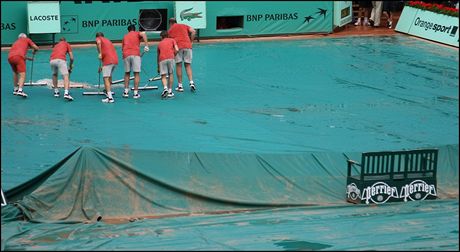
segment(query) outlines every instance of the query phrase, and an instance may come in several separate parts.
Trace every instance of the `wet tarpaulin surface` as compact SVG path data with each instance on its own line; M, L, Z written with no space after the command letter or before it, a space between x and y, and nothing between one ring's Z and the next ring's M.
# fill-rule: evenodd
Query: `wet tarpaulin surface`
M137 150L129 154L122 149L80 148L38 177L7 192L6 197L13 203L2 209L2 246L6 249L36 248L45 249L105 249L122 248L131 249L150 248L170 250L192 248L209 249L226 249L230 248L247 249L355 249L384 248L451 249L459 246L454 241L458 236L458 219L458 159L452 162L450 154L458 151L458 146L440 147L438 193L439 199L434 201L396 203L384 205L354 205L344 202L346 176L341 168L349 154L338 153L270 154L226 154L159 152ZM129 240L129 236L138 236L132 240L156 238L141 245L134 245ZM194 233L198 236L183 236L189 232ZM408 244L394 243L396 235L398 241ZM178 248L175 239L180 240Z
M194 79L199 90L194 94L189 91L185 77L185 93L176 93L174 100L160 100L161 85L158 81L147 84L160 86L159 90L143 91L141 99L121 98L122 85L114 87L116 103L103 105L101 96L82 96L83 89L70 90L76 100L67 104L63 98L55 99L50 87L25 87L29 97L25 100L12 95L11 71L7 61L7 52L2 52L2 90L1 95L2 153L3 185L4 189L9 189L37 175L52 166L80 146L85 145L166 151L238 153L284 153L310 151L358 152L420 148L458 143L458 51L404 36L385 37L326 38L320 39L201 44L194 44ZM74 48L75 68L71 76L71 81L90 84L97 89L98 77L97 48ZM33 74L33 80L50 79L49 50L37 53ZM142 67L147 74L141 73L141 85L145 85L148 77L156 74L155 53L144 55ZM121 64L115 69L114 80L123 78L123 68ZM122 52L117 48L120 59Z
M212 249L389 249L458 250L458 51L404 36L372 38L367 37L258 42L196 44L194 48L194 77L199 92L177 93L173 100L160 100L160 90L143 91L139 100L121 98L121 86L115 86L115 104L102 104L99 96L82 96L82 89L71 90L75 99L71 104L53 97L50 87L26 87L27 100L12 95L11 77L6 52L2 52L2 185L23 210L12 206L2 209L2 249ZM357 161L364 151L413 149L426 147L440 148L439 181L441 200L392 204L374 207L345 204L345 153ZM76 67L71 77L73 82L88 83L97 89L98 78L95 48L75 48ZM114 220L154 213L161 217L119 224L93 221L98 212L97 204L109 201L114 207L99 213ZM40 51L34 65L34 80L49 79L49 51ZM124 186L126 194L139 196L98 195L90 185L101 185L108 191L109 180L100 178L109 178ZM141 85L155 73L154 55L145 55ZM51 201L50 194L62 200L81 200L59 207ZM87 153L90 166L85 166L78 157L84 149ZM126 204L127 209L116 205L129 199L147 204ZM114 80L123 77L121 64L114 73ZM106 177L90 169L95 167L104 167ZM149 194L140 189L146 184L155 185ZM107 166L126 176L109 175ZM23 214L36 221L15 220ZM62 215L48 215L46 208ZM164 165L155 166L152 156ZM213 162L221 165L211 170Z
M202 213L218 213L263 208L297 206L332 205L344 204L346 174L343 168L349 154L339 153L267 154L223 154L160 152L138 150L128 153L122 149L104 149L89 147L79 149L51 168L29 182L7 191L6 197L21 209L28 220L36 222L60 221L65 222L76 222L129 219L144 217L153 218ZM458 160L451 162L448 154L458 150L458 146L447 146L440 149L439 174L437 193L440 198L449 198L458 193L457 183L458 173Z

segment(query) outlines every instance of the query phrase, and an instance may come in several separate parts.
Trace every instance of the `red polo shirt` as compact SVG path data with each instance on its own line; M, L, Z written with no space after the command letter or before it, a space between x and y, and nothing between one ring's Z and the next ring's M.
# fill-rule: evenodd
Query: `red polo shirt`
M102 59L103 65L118 64L118 58L116 50L114 46L110 40L104 37L99 37L95 39L97 40L95 41L101 41L101 49Z
M168 36L171 38L175 39L177 43L179 49L187 48L191 49L192 48L192 44L189 36L189 32L190 26L183 24L174 23L170 28L168 32Z

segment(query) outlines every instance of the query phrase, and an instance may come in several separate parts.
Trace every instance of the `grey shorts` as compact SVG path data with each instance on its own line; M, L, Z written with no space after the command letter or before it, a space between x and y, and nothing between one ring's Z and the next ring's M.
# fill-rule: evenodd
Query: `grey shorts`
M61 72L61 75L66 75L68 74L68 70L67 65L65 60L59 59L54 59L50 61L51 70L53 75L57 75L59 69L60 74Z
M173 59L168 59L160 62L159 65L160 75L162 75L167 74L165 75L173 74L175 62Z
M192 63L192 49L186 48L182 48L184 49L179 49L179 50L175 57L175 62L177 63L181 63L183 62L188 63Z
M126 72L124 73L133 71L134 72L141 72L141 60L140 56L129 55L131 56L127 56L124 60L124 71Z
M109 64L111 65L106 65L102 67L103 78L104 77L111 77L112 74L116 66L115 64Z

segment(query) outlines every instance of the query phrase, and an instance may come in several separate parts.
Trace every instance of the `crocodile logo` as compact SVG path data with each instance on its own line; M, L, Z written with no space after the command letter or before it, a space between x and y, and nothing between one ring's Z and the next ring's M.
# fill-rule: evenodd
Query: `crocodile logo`
M192 13L194 12L188 12L190 11L194 8L192 7L193 8L186 9L180 12L180 17L181 21L185 19L189 21L192 19L197 18L201 18L203 17L199 15L203 12L198 12Z

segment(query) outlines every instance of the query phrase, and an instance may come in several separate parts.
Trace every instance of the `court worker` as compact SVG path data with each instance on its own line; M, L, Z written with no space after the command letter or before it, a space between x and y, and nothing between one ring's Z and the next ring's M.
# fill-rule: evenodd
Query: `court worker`
M54 89L54 97L59 97L60 95L59 90L57 86L58 78L58 71L60 72L63 78L64 86L64 99L70 101L74 100L72 96L70 96L69 91L70 83L69 76L73 68L74 57L72 51L71 45L66 41L65 37L61 37L60 42L55 45L50 56L50 64L52 72L52 81ZM70 64L69 68L67 67L66 58L66 54L69 54Z
M109 39L105 38L103 32L96 32L96 42L98 53L98 57L101 62L100 65L103 66L98 69L99 73L102 71L106 93L106 98L101 101L107 103L113 103L114 101L111 90L112 75L114 70L118 63L118 58L116 50L113 44Z
M40 49L32 40L28 38L26 34L20 33L17 40L13 44L8 55L8 61L12 69L13 73L13 84L14 88L13 95L21 96L25 98L28 96L23 90L25 80L26 72L26 60L34 60L34 54ZM26 56L29 48L33 48L33 57L31 58Z
M168 36L176 41L178 46L179 50L175 57L176 67L176 72L178 80L178 86L175 90L179 92L183 92L182 79L182 62L184 63L186 71L189 81L190 88L193 93L197 89L193 80L193 75L191 66L192 62L192 43L195 37L196 31L191 27L187 25L183 24L178 24L175 18L170 18L169 21L170 28L168 31Z
M130 74L132 70L134 77L134 93L133 98L137 99L141 96L138 92L138 88L140 80L141 62L140 48L141 38L144 43L144 53L149 52L148 40L145 32L136 31L135 25L129 25L127 29L128 29L128 33L123 37L122 44L122 51L124 66L124 92L122 96L125 98L129 98L129 84Z
M164 98L168 97L170 98L174 96L174 94L172 91L172 87L174 79L173 74L174 76L174 69L175 61L174 59L179 49L175 40L168 37L168 32L163 30L160 34L161 40L157 48L157 66L158 66L157 70L161 77L162 82L164 89L161 96ZM168 78L165 76L169 76Z

